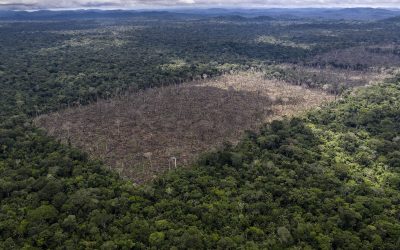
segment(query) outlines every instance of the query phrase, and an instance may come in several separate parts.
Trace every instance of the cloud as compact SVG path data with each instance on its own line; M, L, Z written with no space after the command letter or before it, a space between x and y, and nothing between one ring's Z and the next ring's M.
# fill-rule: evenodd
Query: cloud
M350 7L359 6L382 7L393 7L400 6L400 0L385 0L381 1L371 0L288 0L284 1L280 0L0 0L0 8L15 9L42 9L73 8L131 8L154 7L172 7L177 6L195 7L218 6L254 7L310 7Z

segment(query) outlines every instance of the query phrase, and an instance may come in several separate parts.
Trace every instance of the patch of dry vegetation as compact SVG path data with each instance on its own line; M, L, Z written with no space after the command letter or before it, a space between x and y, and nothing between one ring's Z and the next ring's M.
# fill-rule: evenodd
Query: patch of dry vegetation
M393 45L382 45L377 48L382 48L378 51L375 46L369 47L361 46L344 49L335 50L316 56L311 60L311 64L318 65L334 65L337 67L352 69L364 70L374 68L372 69L377 69L385 67L396 67L400 66L400 56L394 52L395 52Z
M266 75L267 78L280 80L296 85L300 85L312 88L321 88L333 94L340 94L342 90L360 86L371 85L381 82L397 74L398 68L393 67L391 68L378 68L374 70L370 69L365 71L349 69L344 69L324 66L316 67L311 67L289 64L281 64L273 67Z
M273 36L262 35L262 36L257 37L255 40L256 43L267 44L284 46L285 47L300 48L305 49L309 49L313 46L312 44L296 43L292 41L288 40L284 40L277 38Z
M139 183L150 179L174 166L176 157L178 166L187 166L199 153L220 146L225 140L234 143L242 137L245 131L257 129L264 122L284 116L289 116L334 99L333 96L319 90L313 90L288 84L281 81L265 79L263 73L247 72L241 72L211 79L173 86L145 90L137 93L133 93L106 101L104 100L88 106L67 109L63 111L39 117L35 120L37 125L47 130L49 134L87 151L92 156L103 160L122 175Z

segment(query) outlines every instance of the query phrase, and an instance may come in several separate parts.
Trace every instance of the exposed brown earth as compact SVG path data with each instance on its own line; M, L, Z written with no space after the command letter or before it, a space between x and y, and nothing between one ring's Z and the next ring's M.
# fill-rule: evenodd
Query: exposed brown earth
M109 166L119 172L121 176L131 179L138 183L149 180L175 166L175 156L178 167L186 166L202 152L218 147L225 141L235 143L241 138L246 130L255 130L263 123L270 120L299 113L334 99L334 96L320 90L291 85L281 81L265 79L262 73L252 72L241 72L206 80L161 88L150 89L82 107L71 108L55 113L38 117L35 121L36 125L47 130L49 134L85 150L93 157L102 159Z

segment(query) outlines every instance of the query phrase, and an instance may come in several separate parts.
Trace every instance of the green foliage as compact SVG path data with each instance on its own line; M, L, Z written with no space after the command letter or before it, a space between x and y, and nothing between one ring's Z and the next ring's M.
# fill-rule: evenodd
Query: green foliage
M162 232L155 232L151 234L150 233L149 240L150 245L158 247L161 247L163 245L165 238L165 234Z
M208 76L213 76L233 70L265 67L266 64L283 63L304 63L335 67L365 70L369 67L349 62L343 63L324 61L313 62L314 56L339 49L352 48L362 43L372 55L396 56L399 48L387 49L381 48L376 44L395 44L400 34L399 26L382 23L358 22L274 21L261 19L256 22L217 22L213 19L195 20L189 18L183 22L172 20L155 20L138 18L126 19L115 18L112 22L105 20L59 20L27 22L0 22L0 29L0 99L0 116L18 113L34 115L76 105L89 103L101 98L107 98L120 94L129 89L134 91L145 88L179 83ZM272 73L274 77L298 84L299 82L311 86L321 86L327 83L327 78L314 73L295 70L274 68ZM258 42L264 37L272 37L285 43L272 43ZM342 87L338 84L329 87L332 92L339 93ZM385 63L390 59L381 58Z
M279 25L217 23L204 21L156 23L137 21L122 35L127 43L116 41L109 47L110 37L114 36L110 29L101 30L96 22L56 22L6 23L0 26L0 122L0 249L238 249L399 249L400 227L399 213L400 187L400 89L398 84L386 84L362 89L325 108L310 113L305 117L275 121L262 127L258 133L249 133L238 145L205 154L193 168L174 171L146 185L134 186L83 153L46 136L31 125L29 115L58 108L76 102L86 103L128 88L137 89L201 77L203 73L213 76L238 64L248 67L261 61L295 61L321 51L354 45L357 41L372 42L392 41L399 38L396 28L377 29L374 33L353 30L367 27L371 29L380 24L330 24L290 23L284 31ZM310 50L294 47L251 43L260 35L290 35L292 41L303 44L319 42L318 46ZM319 33L300 36L297 32L322 28L339 33L328 37ZM118 24L132 24L125 20Z
M400 145L397 139L400 130L399 126L382 126L382 120L387 124L395 123L400 117L400 89L398 85L387 84L358 90L356 94L349 96L323 109L309 113L306 117L273 122L264 126L258 134L249 133L236 148L228 145L224 150L204 155L196 166L190 169L175 171L149 184L139 187L134 187L77 151L46 137L26 123L19 125L17 116L3 123L0 138L2 145L0 164L1 205L0 222L1 248L20 247L53 248L64 246L75 249L94 248L104 249L157 248L193 249L214 248L236 248L243 246L253 249L302 247L306 249L357 248L399 249L400 223L397 214L399 197L400 173L397 162Z

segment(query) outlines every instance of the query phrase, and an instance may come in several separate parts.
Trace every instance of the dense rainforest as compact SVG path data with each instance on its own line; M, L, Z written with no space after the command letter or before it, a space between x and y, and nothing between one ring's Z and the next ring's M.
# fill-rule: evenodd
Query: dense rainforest
M86 104L101 98L108 98L129 89L133 90L179 83L208 76L214 76L232 70L260 68L280 63L291 63L316 67L329 67L365 71L380 67L391 67L400 64L400 60L397 53L400 34L400 27L390 21L369 22L349 21L325 21L321 20L301 21L258 19L234 21L223 21L212 19L165 20L161 19L121 19L55 20L42 20L31 22L20 22L5 21L0 23L0 95L1 115L18 112L33 116L41 113L64 108L71 105ZM339 60L326 53L338 54Z
M0 225L1 247L5 249L25 248L72 249L141 249L149 247L159 248L192 249L214 248L231 249L242 247L253 249L278 249L295 246L305 249L399 249L400 213L400 137L400 88L398 84L386 84L359 90L336 103L310 113L305 117L273 122L264 126L259 133L251 133L237 146L226 146L223 150L206 154L189 170L176 170L149 184L137 187L108 171L98 162L88 160L85 154L54 141L28 125L18 125L18 119L2 124L1 137L2 148L0 168L1 178L1 221Z
M151 182L138 186L107 169L102 162L91 159L83 152L50 137L32 125L31 116L73 105L86 104L100 98L108 98L127 89L134 90L216 75L228 70L264 67L271 64L288 63L366 71L376 69L366 61L328 60L322 56L332 52L336 54L360 45L368 46L370 55L390 55L389 60L380 60L380 68L397 64L396 51L400 29L398 25L385 25L393 20L378 22L341 22L245 21L198 20L183 22L174 20L169 22L124 19L114 20L19 22L0 22L0 172L0 249L286 249L400 249L400 81L394 78L389 82L353 90L344 90L342 97L336 102L296 118L288 118L266 124L256 132L250 132L236 145L226 145L221 149L203 154L191 168L174 170Z

